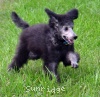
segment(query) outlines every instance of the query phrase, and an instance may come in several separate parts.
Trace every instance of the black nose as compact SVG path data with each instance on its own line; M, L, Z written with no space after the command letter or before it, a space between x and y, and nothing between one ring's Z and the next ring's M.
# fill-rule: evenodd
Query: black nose
M78 37L79 36L74 36L74 39L77 39Z

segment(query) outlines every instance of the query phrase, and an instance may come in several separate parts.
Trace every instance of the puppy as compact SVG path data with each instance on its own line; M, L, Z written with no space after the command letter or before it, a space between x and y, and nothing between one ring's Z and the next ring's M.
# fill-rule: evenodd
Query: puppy
M63 62L64 66L69 66L70 64L73 68L77 68L78 67L78 63L80 59L79 54L75 52L74 47L74 40L77 39L78 36L74 33L73 29L74 25L73 21L78 18L78 11L77 9L73 9L68 12L64 14L57 14L53 12L48 9L44 9L47 14L49 18L49 20L48 24L39 24L31 26L26 22L21 19L15 12L14 13L13 11L11 16L13 21L18 27L22 28L22 32L20 36L18 46L16 50L15 56L13 58L11 63L8 67L8 70L15 69L15 70L19 70L28 60L29 59L33 59L33 60L42 58L41 59L43 60L43 67L45 71L46 74L49 74L51 79L52 79L51 73L53 73L57 79L58 82L60 82L60 78L58 72L57 74L57 69L60 62Z

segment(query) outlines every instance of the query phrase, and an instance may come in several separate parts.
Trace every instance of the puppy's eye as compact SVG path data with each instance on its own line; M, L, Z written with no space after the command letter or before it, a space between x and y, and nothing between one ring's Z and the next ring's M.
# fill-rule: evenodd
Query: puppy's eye
M65 31L69 30L68 29L68 27L65 27Z

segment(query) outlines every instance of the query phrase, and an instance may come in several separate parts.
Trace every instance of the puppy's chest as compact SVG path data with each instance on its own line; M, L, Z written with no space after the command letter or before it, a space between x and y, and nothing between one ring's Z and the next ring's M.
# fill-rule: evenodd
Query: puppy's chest
M59 57L63 55L63 54L67 52L66 50L68 49L65 47L52 47L54 48L49 48L48 50L49 54L51 54L55 56L56 58L56 56Z

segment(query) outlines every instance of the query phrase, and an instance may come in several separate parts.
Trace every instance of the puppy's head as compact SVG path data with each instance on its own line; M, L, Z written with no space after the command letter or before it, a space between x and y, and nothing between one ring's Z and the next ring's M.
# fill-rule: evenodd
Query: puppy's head
M57 14L53 12L48 9L45 9L46 12L50 19L49 18L49 23L50 27L54 29L54 31L55 29L57 33L54 33L58 35L59 39L63 40L70 45L74 43L74 41L77 37L78 36L74 33L73 28L73 24L74 26L73 20L78 18L78 10L77 9L73 9L66 13L67 14L64 14L60 15L62 14Z

